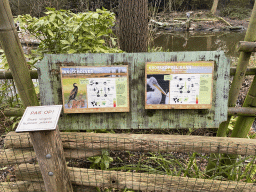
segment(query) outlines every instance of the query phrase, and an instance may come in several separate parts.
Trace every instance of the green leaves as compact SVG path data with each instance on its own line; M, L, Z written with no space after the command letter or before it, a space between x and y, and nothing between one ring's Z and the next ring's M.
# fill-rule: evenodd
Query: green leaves
M54 36L53 32L49 29L47 31L50 36L53 37L54 37Z
M36 55L42 58L44 53L61 54L61 53L65 54L82 53L114 53L123 52L117 48L116 39L113 34L111 28L114 24L115 18L115 14L105 9L97 9L96 12L88 12L75 14L70 11L66 10L56 10L53 8L47 8L46 16L39 18L32 17L29 15L18 16L17 20L21 23L21 28L27 31L41 41L40 45L36 51Z
M70 49L69 51L68 49L68 54L71 54L76 53L76 50L72 49Z
M69 45L71 43L66 40L60 40L61 43L65 45Z
M115 14L105 9L97 9L96 12L88 12L75 14L68 10L56 10L53 8L47 8L46 16L40 18L32 17L28 14L17 17L16 21L19 21L21 29L25 30L36 38L41 41L38 47L28 58L28 62L32 67L37 62L42 59L44 54L62 54L85 53L118 53L122 52L117 46L116 39L112 31L111 27L114 26L115 18ZM3 53L2 58L2 63L7 63Z
M101 156L89 157L88 160L92 163L90 167L90 168L94 168L98 169L105 170L109 168L109 165L112 161L113 163L113 158L109 156L109 152L106 150L102 150L102 154Z

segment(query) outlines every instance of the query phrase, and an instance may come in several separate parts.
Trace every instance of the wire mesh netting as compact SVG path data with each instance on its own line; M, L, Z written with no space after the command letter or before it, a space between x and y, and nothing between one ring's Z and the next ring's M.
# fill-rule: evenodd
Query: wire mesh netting
M110 134L63 132L61 134L64 151L71 181L73 185L74 191L255 191L256 170L255 157L255 140L228 138L224 140L220 138L193 136L169 135L123 134ZM12 132L4 138L4 146L0 151L0 191L45 191L42 177L34 150L28 133L23 133L19 134Z

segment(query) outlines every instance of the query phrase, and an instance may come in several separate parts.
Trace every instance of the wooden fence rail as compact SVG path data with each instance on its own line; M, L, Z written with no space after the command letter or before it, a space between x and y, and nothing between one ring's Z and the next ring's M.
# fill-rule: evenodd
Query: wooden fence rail
M104 149L116 151L153 152L179 152L218 153L236 154L245 155L256 155L256 140L245 139L241 138L226 138L199 136L173 135L125 134L95 133L61 132L61 139L63 144L65 157L69 159L78 159L101 155L101 151ZM129 188L136 190L147 191L167 191L175 188L181 190L191 189L194 191L252 191L256 190L254 184L249 183L212 180L164 175L132 172L110 171L106 171L82 168L69 167L68 170L73 185L89 186L94 187L111 187L120 189ZM28 133L19 133L11 132L6 135L4 142L4 148L0 152L0 164L21 164L15 167L15 173L18 183L1 183L1 188L10 190L10 186L15 185L11 190L16 191L25 187L29 189L28 191L43 190L42 178L40 173L35 154L32 148L32 144ZM20 180L29 182L20 182Z
M12 75L11 71L0 71L0 79L13 79L13 75ZM38 79L38 75L37 70L33 70L29 71L30 73L31 79Z
M0 149L0 164L2 165L6 165L24 163L35 163L37 160L36 155L33 149L34 148L25 148L23 149ZM79 159L84 158L101 155L101 150L92 150L94 151L83 150L65 149L64 151L64 155L66 159Z
M175 191L179 190L186 191L207 191L211 192L217 191L221 192L232 191L238 191L249 192L254 191L256 187L253 183L247 183L230 181L212 180L193 178L154 174L113 171L106 171L82 168L68 167L68 169L71 179L72 185L85 186L98 187L102 189L107 188L124 189L126 188L135 190L139 190L143 192L150 191ZM16 169L16 176L17 180L27 180L29 181L5 182L0 183L0 192L12 191L13 192L45 191L44 187L41 173L38 165L26 164L20 164Z
M227 138L199 136L173 135L129 134L94 133L61 132L61 138L66 154L72 154L72 150L73 149L80 150L81 154L85 153L81 150L85 150L89 153L104 149L113 150L121 150L153 152L169 152L173 151L178 152L192 152L190 151L201 153L222 153L244 155L256 155L256 140L245 139L241 138ZM32 144L28 133L21 133L10 132L6 136L4 145L6 149L17 149L32 148ZM77 152L73 152L75 154L80 154ZM71 151L68 151L69 148Z
M229 107L228 110L228 115L231 116L247 116L256 117L256 108L250 107ZM5 109L3 113L4 113L5 116L22 116L25 110L21 108L7 108L9 109Z
M0 79L13 79L13 77L10 71L0 71ZM247 68L245 76L246 75L255 75L256 73L256 67L249 67L251 68ZM31 78L34 79L38 79L38 75L37 70L31 70L30 73ZM234 76L236 71L236 67L230 67L230 76Z
M27 181L16 181L18 182L13 183L15 182L0 182L0 192L27 192L29 187L31 183Z
M70 177L72 184L80 185L97 187L102 188L108 187L109 188L122 189L126 188L135 190L148 191L167 191L174 190L203 191L237 191L250 192L255 190L256 186L252 183L247 183L230 181L212 180L193 178L165 175L132 172L108 171L99 170L91 169L68 167ZM16 176L17 180L28 180L34 182L42 182L42 178L39 167L38 165L26 164L22 164L17 167Z

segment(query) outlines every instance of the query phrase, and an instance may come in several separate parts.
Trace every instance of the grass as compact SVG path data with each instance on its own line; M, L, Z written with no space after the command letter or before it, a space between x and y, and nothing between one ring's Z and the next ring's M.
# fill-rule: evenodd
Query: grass
M131 154L127 152L128 156L126 156L126 159L114 158L115 162L114 160L114 165L116 160L120 164L125 164L122 166L115 166L110 168L109 170L143 173L166 175L178 176L185 177L207 179L211 179L215 180L226 179L232 181L240 181L252 183L256 183L255 172L256 174L255 156L240 156L234 164L230 165L225 165L223 166L219 164L212 170L208 171L221 170L210 177L207 176L206 171L206 167L208 160L210 156L205 154L191 153L176 153L174 152L170 154L148 153L142 153L139 158L135 156L131 156ZM126 162L132 160L133 164L126 164ZM227 174L229 178L224 178L222 174ZM216 156L218 161L219 157L220 156Z
M103 150L102 156L93 157L88 159L87 163L83 164L82 167L95 168L97 167L102 170L106 170L104 160L106 158L106 162L109 167L107 170L114 171L128 172L137 173L144 173L160 175L167 175L172 176L205 179L217 180L238 181L250 183L256 183L256 167L255 163L256 157L254 156L238 156L234 164L230 165L221 165L219 162L214 169L208 171L214 171L219 170L210 177L207 176L206 169L207 163L210 157L210 154L188 153L173 152L169 153L155 153L147 152L139 151L141 152L119 151L109 151ZM117 190L105 188L105 189L101 191L124 191L122 190ZM215 156L218 163L220 160L221 154ZM224 173L229 176L227 178L223 177ZM99 167L103 164L103 169ZM96 166L94 165L99 164Z

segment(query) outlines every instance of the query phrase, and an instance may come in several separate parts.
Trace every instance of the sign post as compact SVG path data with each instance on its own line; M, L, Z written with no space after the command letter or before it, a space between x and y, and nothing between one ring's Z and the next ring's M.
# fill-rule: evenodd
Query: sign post
M29 132L37 158L43 178L46 190L47 191L54 191L71 192L73 191L68 172L63 149L62 143L59 131L57 124L62 107L61 105L55 105L53 106L43 106L27 107L27 108L17 128L16 132Z

